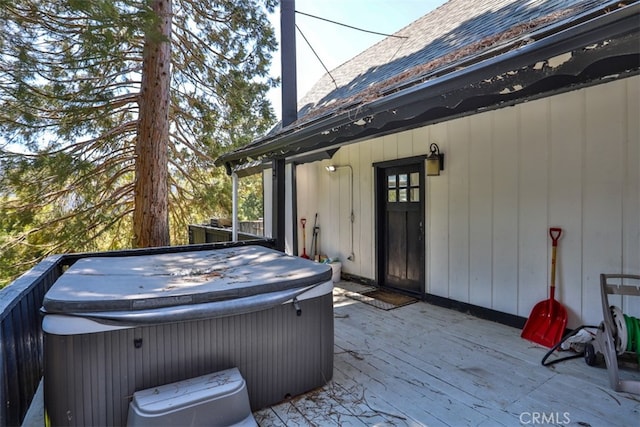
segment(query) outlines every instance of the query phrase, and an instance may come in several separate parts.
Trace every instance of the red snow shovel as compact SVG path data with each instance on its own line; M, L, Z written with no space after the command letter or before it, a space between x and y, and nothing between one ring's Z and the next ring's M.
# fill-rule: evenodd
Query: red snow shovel
M521 334L523 338L545 346L551 348L561 340L565 330L567 321L567 315L565 307L554 299L555 291L556 257L558 241L562 233L562 228L550 228L549 233L552 240L551 284L550 285L550 298L546 300L539 302L534 306Z
M302 227L303 237L303 253L299 256L302 258L308 259L311 258L307 255L306 250L306 229L305 231L306 223L306 218L302 218L300 221Z

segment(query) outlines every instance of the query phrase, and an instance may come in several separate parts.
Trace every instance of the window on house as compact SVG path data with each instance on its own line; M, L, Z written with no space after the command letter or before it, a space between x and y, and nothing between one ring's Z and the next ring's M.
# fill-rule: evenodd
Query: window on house
M419 173L415 172L416 173L407 174L389 175L387 181L388 182L387 189L387 201L391 203L400 202L400 203L409 202L420 202L420 178Z

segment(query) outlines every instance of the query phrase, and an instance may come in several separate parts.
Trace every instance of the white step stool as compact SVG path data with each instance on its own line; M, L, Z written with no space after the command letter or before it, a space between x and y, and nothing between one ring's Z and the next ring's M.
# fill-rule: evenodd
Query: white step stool
M236 367L225 370L198 377L135 392L132 401L129 406L127 425L132 427L187 426L232 426L243 427L258 426L252 415L245 381Z

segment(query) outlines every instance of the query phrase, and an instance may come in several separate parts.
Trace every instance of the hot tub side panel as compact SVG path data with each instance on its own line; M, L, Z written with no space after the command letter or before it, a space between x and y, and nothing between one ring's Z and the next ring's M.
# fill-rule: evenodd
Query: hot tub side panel
M266 310L228 317L140 327L88 334L68 335L45 334L45 408L52 425L88 426L93 425L125 425L130 400L135 391L190 378L234 367L238 367L247 384L252 411L257 410L324 385L332 378L334 337L333 330L333 296L329 293L317 297L300 301L301 315L297 315L293 304L285 304Z

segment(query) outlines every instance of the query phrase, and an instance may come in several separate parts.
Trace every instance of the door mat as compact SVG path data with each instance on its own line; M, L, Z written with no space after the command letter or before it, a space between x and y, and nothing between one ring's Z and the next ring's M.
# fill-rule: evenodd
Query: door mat
M336 282L335 287L339 288L345 291L345 293L349 293L348 292L361 294L377 290L376 286L365 285L357 283L345 281L341 281L337 283Z
M417 302L416 298L401 294L384 290L374 290L363 293L349 292L345 294L350 298L360 301L369 305L385 310L390 310Z

